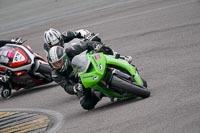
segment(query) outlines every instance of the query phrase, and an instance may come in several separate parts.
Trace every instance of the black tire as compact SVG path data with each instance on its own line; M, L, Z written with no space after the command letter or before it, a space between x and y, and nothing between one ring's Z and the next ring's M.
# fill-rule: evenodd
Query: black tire
M1 86L1 97L5 99L7 99L11 97L11 94L12 92L10 88L6 88L3 86Z
M147 88L147 81L142 78L143 86Z
M141 87L132 83L130 83L126 81L115 76L113 76L111 82L111 87L115 89L120 91L122 90L124 91L140 97L145 98L149 97L150 95L150 91L145 87Z

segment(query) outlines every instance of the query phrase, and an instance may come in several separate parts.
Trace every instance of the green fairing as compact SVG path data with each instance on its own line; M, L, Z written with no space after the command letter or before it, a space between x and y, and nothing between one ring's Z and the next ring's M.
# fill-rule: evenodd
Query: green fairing
M143 83L139 75L138 74L138 73L135 67L127 62L127 61L120 59L113 58L115 57L110 55L105 55L107 62L107 64L118 66L121 68L125 69L126 70L134 77L135 81L136 84L139 85L143 86Z
M80 77L83 84L85 88L91 87L90 88L97 84L104 76L106 71L105 72L106 66L105 68L106 64L106 59L103 55L102 53L98 53L99 56L100 54L100 58L97 60L95 60L95 54L89 54L90 53L86 54L90 56L88 56L93 66L93 69L88 73L84 73L80 74ZM103 69L101 71L100 67L100 63L101 64Z
M136 84L142 86L143 86L143 83L136 69L133 65L130 65L127 61L120 59L116 59L114 56L110 55L105 55L102 53L97 53L91 54L93 53L87 53L87 57L90 61L93 67L91 67L92 69L87 72L88 71L79 72L79 76L82 82L82 83L86 89L89 88L93 88L91 89L97 90L103 93L107 96L109 97L124 98L129 97L134 95L130 94L127 94L125 95L117 93L110 89L104 88L98 84L102 80L106 73L106 66L108 65L117 66L126 70L133 76ZM79 56L83 59L87 58L83 55L84 56ZM90 66L87 66L87 70L88 68Z

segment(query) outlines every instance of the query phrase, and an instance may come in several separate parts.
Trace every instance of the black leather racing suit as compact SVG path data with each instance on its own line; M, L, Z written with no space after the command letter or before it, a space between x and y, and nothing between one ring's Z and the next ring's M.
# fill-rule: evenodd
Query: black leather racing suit
M66 43L67 43L76 38L83 39L81 38L85 38L80 34L82 33L78 33L76 34L75 32L69 31L68 32L62 33L62 38L65 44ZM44 43L44 49L45 51L49 51L50 47L49 49L48 44ZM91 40L94 41L101 42L101 39L100 38L96 36L97 37L95 37Z
M54 69L52 72L52 77L54 81L64 88L66 92L72 95L77 93L75 93L73 88L75 84L77 84L79 79L75 77L74 73L73 75L73 70L70 64L66 67L62 67L61 69ZM66 49L66 53L69 58L70 61L68 62L69 64L73 57L81 53L86 50L91 51L89 50L93 50L96 45L102 45L98 42L94 41L82 41L81 44L71 45L73 46ZM92 89L83 89L83 92L81 96L80 97L80 103L83 108L88 110L94 108L94 107L101 98L97 97L91 90Z

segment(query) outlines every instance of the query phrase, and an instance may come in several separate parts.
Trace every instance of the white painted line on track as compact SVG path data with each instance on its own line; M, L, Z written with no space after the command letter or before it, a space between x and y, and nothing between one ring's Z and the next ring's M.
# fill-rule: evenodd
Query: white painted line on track
M46 114L50 116L51 116L51 119L50 120L54 119L53 120L52 124L53 122L53 124L51 128L46 131L49 133L56 133L62 126L64 122L63 121L63 115L60 113L56 111L42 109L36 108L10 108L8 109L0 109L0 111L5 111L3 112L8 111L6 112L13 111L20 111L18 112L22 111L27 112L25 111L30 112L36 112Z
M195 2L199 1L197 0L191 0L181 3L175 4L168 6L158 8L154 9L141 12L137 13L124 16L115 18L113 19L106 20L102 22L97 22L91 25L96 25L109 22L120 20L126 18L135 17L133 16L138 16L150 13L159 11L172 8L184 5Z

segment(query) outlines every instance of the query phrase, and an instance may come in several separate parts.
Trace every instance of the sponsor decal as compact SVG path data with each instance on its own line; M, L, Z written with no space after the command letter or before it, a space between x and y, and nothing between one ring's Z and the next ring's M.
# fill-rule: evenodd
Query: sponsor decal
M102 70L103 69L103 65L101 64L99 64L99 69Z
M96 60L100 59L100 55L98 54L96 54L95 57Z
M13 63L18 62L20 62L25 61L25 57L21 54L22 53L16 52L14 58L13 59Z
M93 80L97 80L98 78L98 76L94 76L93 79Z

